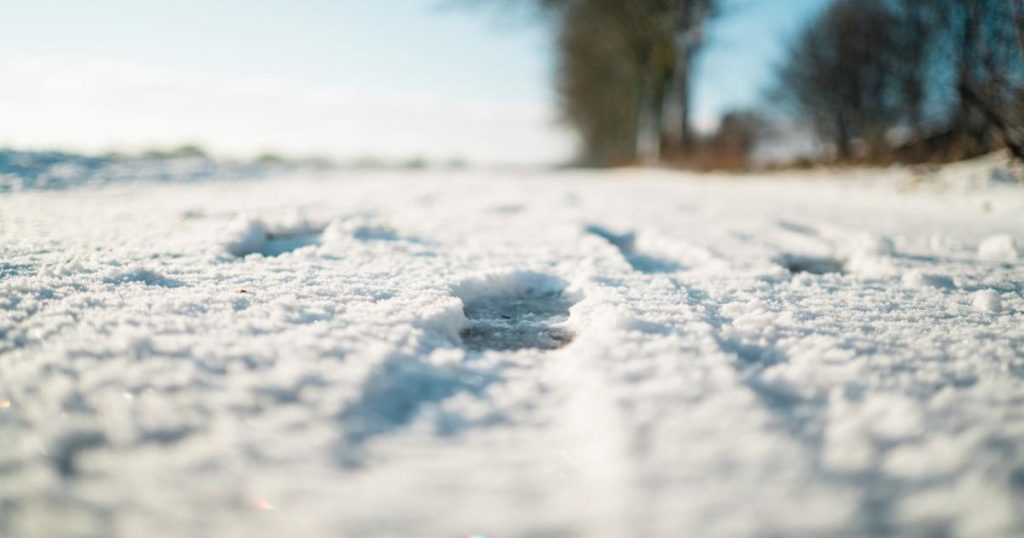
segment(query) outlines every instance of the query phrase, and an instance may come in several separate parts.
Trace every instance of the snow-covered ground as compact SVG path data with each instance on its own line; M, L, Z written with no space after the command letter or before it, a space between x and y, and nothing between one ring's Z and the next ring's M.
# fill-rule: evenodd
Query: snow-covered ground
M787 174L764 177L700 177L653 171L517 173L384 173L178 183L137 182L0 195L0 537L184 536L521 537L1020 536L1024 528L1024 190L991 158L921 175L905 170Z
M52 151L19 151L0 148L0 194L25 190L57 190L85 186L97 186L112 183L141 182L190 182L217 179L252 179L278 173L300 170L313 172L330 165L312 160L293 162L282 161L258 162L222 162L202 155L184 156L133 156L125 155L89 156Z

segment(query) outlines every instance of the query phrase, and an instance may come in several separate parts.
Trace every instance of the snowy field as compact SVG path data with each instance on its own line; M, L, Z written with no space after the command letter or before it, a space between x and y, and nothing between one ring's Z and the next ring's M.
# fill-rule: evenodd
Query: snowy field
M18 189L0 196L0 536L17 538L127 536L564 537L1008 537L1024 535L1024 194L994 158L935 171L813 172L757 177L700 177L654 171L509 173L459 172L355 173L258 179L90 184L59 190Z

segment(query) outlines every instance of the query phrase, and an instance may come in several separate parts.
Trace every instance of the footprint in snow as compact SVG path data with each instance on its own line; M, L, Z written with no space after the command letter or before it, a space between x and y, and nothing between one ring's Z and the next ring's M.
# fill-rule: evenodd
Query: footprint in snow
M412 242L420 242L416 238L400 237L395 230L383 222L370 216L360 215L333 220L328 224L310 222L300 217L281 223L267 223L258 219L237 218L231 225L222 244L225 251L235 257L242 258L252 254L259 254L265 257L276 257L309 246L351 241L368 242L405 240Z
M802 255L784 253L775 260L777 264L783 267L793 274L806 273L815 275L838 274L845 274L846 270L845 265L842 261L833 258Z
M309 225L305 223L299 226L283 227L275 229L258 219L237 218L232 224L223 243L224 249L233 256L240 258L253 254L259 254L266 257L274 257L297 250L303 247L319 243L323 227Z
M553 279L542 280L539 275L525 275L523 284L476 294L469 298L464 298L464 315L470 324L460 332L463 345L473 351L497 350L510 351L525 349L551 350L565 346L573 339L573 333L563 325L569 319L569 309L577 301L564 292L564 285L552 286Z

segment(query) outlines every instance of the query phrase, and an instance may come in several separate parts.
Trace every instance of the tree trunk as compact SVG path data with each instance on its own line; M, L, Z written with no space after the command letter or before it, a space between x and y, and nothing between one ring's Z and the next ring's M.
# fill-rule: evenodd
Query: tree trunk
M840 161L850 161L852 158L852 145L851 136L848 123L843 113L839 112L836 118L836 146L837 156Z
M679 65L677 66L678 102L680 109L679 142L680 152L685 154L690 151L692 143L691 118L691 97L690 76L691 60L689 51L684 51L680 56Z
M660 158L660 118L656 118L654 112L658 108L654 102L654 95L652 77L645 73L638 76L636 131L635 137L636 157L639 162L645 164L657 164Z
M985 99L972 87L967 84L962 84L959 90L966 103L970 104L982 113L988 123L992 125L1000 134L1005 144L1016 159L1024 161L1024 142L1015 135L1014 130L1007 120Z

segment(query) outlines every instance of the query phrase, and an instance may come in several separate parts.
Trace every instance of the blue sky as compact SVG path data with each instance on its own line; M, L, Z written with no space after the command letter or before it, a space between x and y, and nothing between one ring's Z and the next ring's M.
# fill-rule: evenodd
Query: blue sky
M491 9L451 9L451 0L299 0L115 1L0 0L0 118L0 144L18 147L56 147L82 151L129 150L188 141L202 143L220 154L243 156L266 150L350 157L370 155L399 158L414 155L436 158L459 157L479 162L547 162L567 159L575 145L571 133L556 124L549 38L544 28L523 18ZM724 17L714 24L695 98L699 122L710 124L723 109L755 103L786 38L826 0L732 0Z

